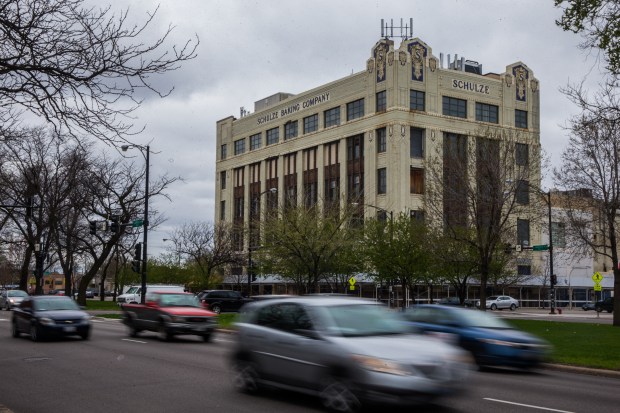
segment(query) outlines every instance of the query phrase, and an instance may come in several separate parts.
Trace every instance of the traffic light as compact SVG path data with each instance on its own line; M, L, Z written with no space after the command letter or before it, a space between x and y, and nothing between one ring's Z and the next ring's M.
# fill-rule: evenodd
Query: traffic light
M119 232L120 227L119 224L119 218L118 216L114 216L113 215L112 220L110 227L110 231L113 233L115 233Z
M551 285L553 286L557 284L557 275L553 274L551 276Z
M97 230L97 222L95 221L89 221L90 234L93 235L95 235Z
M137 243L134 248L134 258L132 262L132 270L137 273L141 273L141 243Z

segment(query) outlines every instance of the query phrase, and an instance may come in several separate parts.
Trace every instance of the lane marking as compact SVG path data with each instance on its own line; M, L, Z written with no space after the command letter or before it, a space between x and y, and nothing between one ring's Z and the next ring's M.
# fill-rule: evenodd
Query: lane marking
M136 343L147 344L148 342L138 340L130 339L120 339L123 341L133 342Z
M502 400L490 398L483 398L483 400L492 401L507 404L519 406L548 411L550 411L562 413L574 413L574 412L544 407L525 404L513 402Z
M223 342L230 343L234 342L233 340L217 339L213 339L213 341L218 342Z

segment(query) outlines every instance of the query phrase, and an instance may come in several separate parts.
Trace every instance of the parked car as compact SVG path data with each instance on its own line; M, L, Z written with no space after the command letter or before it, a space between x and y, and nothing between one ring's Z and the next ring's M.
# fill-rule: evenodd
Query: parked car
M608 297L608 298L598 301L595 305L595 310L598 312L606 311L609 313L613 313L614 299L613 297Z
M308 296L255 301L244 306L236 326L238 332L232 355L232 366L236 388L245 392L257 392L264 384L317 395L327 409L344 412L353 411L368 402L407 404L419 401L427 401L463 388L466 384L471 368L471 358L463 350L434 338L411 332L394 312L375 302L356 298Z
M585 311L594 310L596 309L595 304L596 303L586 303L582 305L582 309Z
M547 358L550 348L549 344L543 340L528 333L516 329L501 319L489 313L473 309L432 305L418 305L406 311L402 314L405 320L415 327L430 334L438 334L456 343L471 353L479 366L504 366L528 368L536 366Z
M73 299L66 296L56 296L43 295L26 297L13 311L12 324L12 337L18 337L23 333L28 333L33 341L40 341L48 337L77 335L86 341L90 336L91 323L90 315L80 309Z
M249 298L244 298L239 291L225 290L206 290L198 294L198 297L201 302L208 304L210 310L216 313L227 312L238 312L243 305L252 300Z
M473 303L471 300L467 300L467 298L461 305L460 299L457 297L446 297L437 301L436 303L440 305L447 305L458 306L473 307Z
M519 301L509 296L502 295L500 296L491 296L486 298L486 309L496 310L509 309L513 311L519 308ZM480 302L479 299L476 303L476 307L480 309Z
M8 311L15 307L19 305L25 297L28 297L28 293L24 291L20 290L4 290L0 292L0 308Z
M52 295L65 296L65 290L57 289L53 289L48 292L48 295Z

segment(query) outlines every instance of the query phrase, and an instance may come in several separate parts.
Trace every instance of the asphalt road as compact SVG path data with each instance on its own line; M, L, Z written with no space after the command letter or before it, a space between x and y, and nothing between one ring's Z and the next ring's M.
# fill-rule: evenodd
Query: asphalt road
M190 412L194 411L270 413L279 412L321 412L321 407L315 398L281 391L268 391L258 397L241 394L233 390L226 361L234 336L219 332L212 343L205 343L191 336L181 337L170 343L159 342L154 334L145 333L136 339L129 338L122 324L115 320L95 320L91 340L69 339L39 343L32 343L27 336L15 340L10 334L10 313L1 312L0 320L0 412L9 411L16 413L63 412ZM620 385L620 379L544 369L527 372L500 369L474 373L464 393L440 400L434 405L415 409L421 412L534 412L538 411L563 412L616 411L618 407L617 389ZM388 409L378 408L382 413Z

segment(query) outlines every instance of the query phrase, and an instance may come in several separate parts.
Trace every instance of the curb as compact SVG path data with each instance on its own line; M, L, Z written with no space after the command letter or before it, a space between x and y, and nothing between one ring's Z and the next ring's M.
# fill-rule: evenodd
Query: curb
M611 378L620 379L620 371L615 370L611 370L591 368L560 364L544 363L541 367L551 370L583 374L595 376Z

